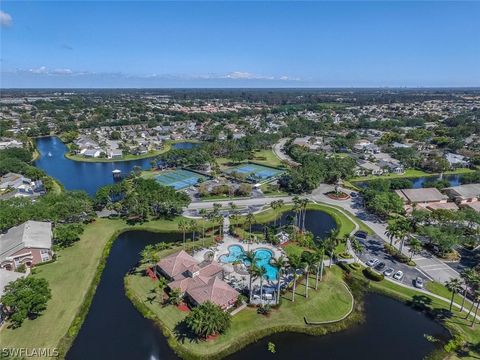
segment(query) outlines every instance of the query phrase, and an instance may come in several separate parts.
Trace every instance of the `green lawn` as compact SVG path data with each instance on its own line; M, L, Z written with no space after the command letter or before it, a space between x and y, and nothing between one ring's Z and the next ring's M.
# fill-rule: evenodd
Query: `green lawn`
M277 167L284 166L285 164L282 160L277 157L271 149L266 149L268 150L261 150L257 151L254 153L254 157L251 161L261 164L273 167ZM264 159L259 159L261 158L266 158Z
M60 347L62 351L66 351L80 327L87 310L88 306L80 312L85 300L90 300L94 293L91 290L91 286L94 281L99 279L102 269L101 265L104 256L108 255L109 249L106 245L123 231L132 230L143 230L161 232L178 231L178 222L180 218L172 220L156 220L133 226L129 226L122 220L116 220L100 219L86 226L80 240L71 247L58 252L56 262L37 267L33 276L47 279L52 292L52 297L48 304L47 310L37 319L25 321L20 328L13 330L4 326L0 332L1 344L6 347L26 347L30 348L49 347Z
M442 284L438 282L432 281L428 281L425 285L426 289L431 292L437 295L447 298L447 299L451 299L452 293ZM454 298L454 302L460 305L462 304L463 296L459 294L455 294ZM466 300L465 305L466 307L470 306L468 302Z
M301 284L297 287L295 301L291 301L291 291L283 295L281 307L277 310L273 310L269 317L257 314L255 308L246 308L233 316L231 328L224 334L213 340L199 342L188 338L183 341L179 341L174 330L176 325L185 317L186 313L179 311L176 307L168 305L163 307L160 303L160 298L153 301L147 301L155 284L151 279L138 275L128 275L125 281L129 297L134 297L134 303L140 302L145 307L142 311L147 316L154 319L161 324L163 330L169 338L170 345L178 352L191 358L206 358L223 356L273 332L284 331L313 332L321 334L341 328L341 324L336 328L327 325L311 327L305 324L304 316L311 322L334 321L349 313L352 306L352 299L350 294L342 284L342 272L334 268L326 274L317 291L314 290L314 278L312 277L309 285L310 289L308 299L304 297L305 285Z

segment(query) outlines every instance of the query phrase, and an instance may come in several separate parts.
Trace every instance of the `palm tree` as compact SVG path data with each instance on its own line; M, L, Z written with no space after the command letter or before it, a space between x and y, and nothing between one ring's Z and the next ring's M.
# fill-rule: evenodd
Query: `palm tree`
M294 204L292 210L294 211L295 215L295 226L298 228L300 228L299 216L300 206L300 199L298 196L294 196L292 199L292 200Z
M323 270L324 258L325 250L323 246L318 246L316 249L315 255L316 265L317 265L316 270L316 275L315 290L318 290L319 275L321 281L323 277Z
M463 293L463 297L460 311L463 311L466 298L468 292L468 288L469 286L475 278L476 272L474 269L470 268L465 268L460 275L464 282L464 286L465 286Z
M249 228L249 240L251 239L252 233L252 226L255 222L255 217L253 213L251 212L249 212L246 217L245 223L246 223Z
M205 222L207 218L208 213L206 209L200 209L199 212L199 214L202 218L202 246L204 246L205 234Z
M289 261L290 265L293 270L294 274L293 284L292 301L293 303L295 300L296 283L297 277L297 271L301 266L302 262L300 256L294 254L289 257Z
M475 271L471 279L470 280L470 286L471 288L474 292L475 294L479 289L480 281L480 277L478 273L476 272ZM470 315L473 309L475 303L476 302L472 301L472 304L466 317L467 319Z
M274 226L276 226L277 216L277 210L279 207L278 201L273 200L270 204L271 207L274 212L275 216L274 221Z
M186 238L186 232L188 229L188 224L186 220L182 218L181 218L178 223L178 229L182 231L183 233L183 248L185 248Z
M161 303L163 303L164 299L164 291L167 286L168 282L165 277L160 277L158 280L157 288L156 289L160 294L161 299Z
M300 199L300 205L303 212L302 228L302 232L303 230L305 233L306 228L305 227L306 211L309 201L307 198L302 198L304 199Z
M253 272L255 277L260 279L260 297L261 303L263 306L263 281L264 277L266 274L266 269L262 266L263 267L258 266L254 265L256 266L253 266L252 271Z
M358 239L354 238L353 238L350 243L351 243L351 246L355 254L355 262L358 262L359 258L356 254L362 254L364 249L363 246Z
M386 228L385 235L389 238L390 242L390 245L393 246L393 239L397 237L398 237L399 233L398 228L395 222L389 222Z
M474 303L476 302L477 304L475 310L475 312L472 319L471 327L473 327L477 318L477 314L479 309L480 303L480 292L477 288L477 290L475 290L473 302Z
M280 213L284 205L284 201L281 199L279 200L277 200L277 207ZM280 215L280 221L279 226L281 226L281 222L282 218Z
M252 288L252 282L254 274L252 270L251 272L252 269L255 265L255 256L254 252L250 251L248 251L244 253L244 261L248 262L250 263L250 267L248 268L249 276L249 299L251 302Z
M313 265L315 261L314 254L310 252L306 251L304 252L303 252L301 257L305 275L306 277L305 294L305 298L308 298L309 280L309 275L311 266Z
M148 267L150 267L158 261L158 255L156 249L153 245L148 245L140 252L141 258L141 263L147 266Z
M272 259L272 265L277 268L277 289L276 304L279 304L280 297L281 281L281 276L282 278L284 268L287 266L287 262L286 258L282 255L280 257Z
M413 256L420 253L422 249L422 243L416 238L411 238L409 243L410 261L412 260Z
M456 278L451 278L450 280L445 282L445 285L448 290L452 292L452 295L449 310L452 311L453 303L455 294L460 291L462 290L462 285L460 280Z
M198 230L198 226L197 222L193 219L191 219L188 223L188 230L192 232L192 242L196 241L195 240L196 231Z

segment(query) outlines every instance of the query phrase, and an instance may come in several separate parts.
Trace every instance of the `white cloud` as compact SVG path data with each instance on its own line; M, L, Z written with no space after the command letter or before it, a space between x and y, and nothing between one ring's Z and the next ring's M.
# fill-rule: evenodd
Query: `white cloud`
M30 72L34 74L46 74L48 73L48 69L44 66L39 66L41 67L29 69L29 73Z
M0 10L0 23L1 27L8 27L12 25L12 19L11 15L7 13Z
M71 69L65 68L59 68L61 69L56 69L52 71L53 74L62 75L68 75L73 74L73 71Z

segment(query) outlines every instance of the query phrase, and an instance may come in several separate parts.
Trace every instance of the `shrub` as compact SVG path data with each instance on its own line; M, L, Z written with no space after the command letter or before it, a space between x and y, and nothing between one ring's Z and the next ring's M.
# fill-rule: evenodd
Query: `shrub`
M415 262L411 261L409 257L401 253L394 247L388 244L385 244L384 247L385 251L392 256L397 260L402 263L406 264L410 266L416 266Z
M366 268L363 270L363 274L370 280L378 282L383 280L384 279L384 275L376 272L372 269L370 268Z
M267 304L261 306L257 309L257 313L263 315L268 316L271 312L271 306Z

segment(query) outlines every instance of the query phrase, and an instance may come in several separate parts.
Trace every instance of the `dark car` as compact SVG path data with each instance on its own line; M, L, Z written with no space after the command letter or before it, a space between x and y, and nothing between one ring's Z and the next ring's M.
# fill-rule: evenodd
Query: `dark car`
M375 269L379 271L383 271L383 270L386 266L387 265L383 262L378 263L375 267Z
M361 239L367 239L367 233L363 231L358 231L355 233L355 237Z

